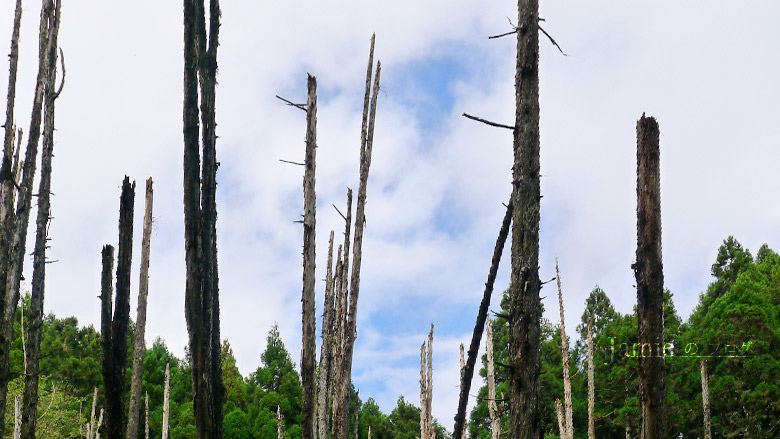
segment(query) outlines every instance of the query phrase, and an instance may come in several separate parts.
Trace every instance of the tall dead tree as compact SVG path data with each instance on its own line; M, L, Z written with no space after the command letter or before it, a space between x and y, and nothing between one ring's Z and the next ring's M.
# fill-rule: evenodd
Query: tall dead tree
M712 439L709 400L709 392L707 370L707 364L705 359L700 359L700 365L702 392L703 415L704 429L704 439Z
M420 439L434 439L434 433L432 419L432 398L433 376L432 356L433 334L434 325L432 323L428 339L426 344L425 340L421 346L421 364L420 387L420 424L421 434Z
M18 27L21 17L21 3L17 2L12 47L6 128L2 172L3 203L5 203L5 216L0 237L0 285L3 289L0 318L0 419L4 419L7 394L7 386L10 379L9 361L10 345L13 334L13 322L19 298L19 291L24 262L33 188L41 129L45 85L50 67L49 56L52 51L56 52L56 44L54 28L52 21L55 4L53 0L43 0L39 30L39 47L38 70L31 114L22 178L19 184L15 212L12 213L13 195L8 195L17 185L9 174L7 159L10 155L8 139L8 128L13 129L13 110L8 111L14 104L16 73L16 65L18 57ZM0 430L4 430L5 426L1 424Z
M558 292L559 307L560 313L561 346L563 371L564 397L565 404L564 411L564 429L561 435L561 439L573 439L572 403L571 386L571 381L569 373L568 342L565 329L564 307L563 305L561 281L557 255L556 257L556 277Z
M187 323L191 361L194 418L198 439L222 439L222 430L224 389L220 353L220 332L216 221L216 174L217 170L215 100L216 89L217 55L221 11L218 0L209 0L209 19L207 32L204 0L184 0L184 100L183 104L185 259L186 265L185 314Z
M165 383L163 399L163 406L162 429L162 439L168 439L169 422L170 404L170 364L166 363L165 379Z
M349 439L349 398L354 345L357 335L357 308L359 293L364 228L366 220L365 211L367 188L372 152L378 92L380 82L381 64L378 60L372 88L371 82L375 36L372 35L369 59L367 70L361 137L359 185L355 219L355 228L352 252L353 252L351 272L348 272L346 262L342 271L344 299L348 299L345 309L342 344L343 348L340 357L340 363L337 369L339 377L335 384L337 398L334 398L334 411L333 432L336 439ZM346 294L346 282L349 278L349 295ZM348 253L345 247L344 254Z
M464 346L461 342L460 347L460 374L461 386L460 390L463 391L463 380L464 382L466 364L464 350ZM464 428L461 435L461 439L466 439L466 429Z
M542 435L540 404L540 327L541 311L540 292L541 284L538 271L540 208L539 78L538 63L539 59L538 0L518 0L517 48L515 86L515 100L516 106L513 143L514 154L512 199L514 207L512 222L511 271L509 294L509 375L508 380L511 422L509 439L539 439Z
M334 231L331 230L329 240L327 264L323 320L321 331L322 340L318 375L317 398L317 415L318 437L321 439L328 439L330 433L329 414L328 408L330 405L330 391L328 378L330 375L332 352L332 324L334 311L333 300L334 290L333 263L333 253Z
M303 231L303 277L302 306L302 352L301 363L302 395L302 439L315 439L316 384L315 380L316 358L316 313L315 309L316 259L315 243L316 239L316 192L315 188L316 174L317 85L316 77L308 75L307 88L307 113L305 167L305 173L303 182L304 202Z
M138 427L143 368L143 362L145 351L145 334L149 271L150 247L153 206L153 182L151 177L146 180L144 224L143 226L139 289L135 335L130 394L126 438L131 439L136 439L138 435Z
M486 324L486 343L487 371L486 376L488 387L488 406L491 423L491 439L499 439L501 431L500 422L500 417L496 401L496 390L495 377L494 354L492 319L488 318Z
M643 114L637 123L637 240L636 261L633 265L637 288L638 341L642 351L639 357L639 391L640 413L642 422L641 435L642 439L666 438L667 434L666 379L665 362L663 353L664 333L662 243L661 237L660 168L659 126L656 120Z
M102 372L104 385L106 425L106 437L120 439L124 438L125 392L125 377L130 306L130 274L132 258L133 221L135 189L135 181L131 184L127 175L123 182L120 202L118 254L117 258L115 303L112 316L112 284L113 246L105 245L102 252L103 268L101 279L101 325L102 347Z
M595 439L595 401L594 360L593 356L594 352L592 326L592 319L588 318L587 344L588 348L588 439Z
M469 349L464 371L461 377L460 392L453 433L454 437L458 437L465 432L465 424L467 403L476 360L484 326L486 321L492 294L501 258L508 234L513 214L513 204L510 200L505 213L495 246L482 300L479 309Z
M48 26L47 67L44 79L44 112L41 172L38 193L38 209L36 221L36 235L33 254L32 290L30 306L30 318L27 337L27 351L25 357L25 380L22 414L21 439L34 439L37 419L38 391L40 368L41 342L45 285L46 252L49 240L48 233L51 218L50 211L51 180L54 140L55 102L61 90L56 90L57 43L60 18L61 2L58 1L49 8Z

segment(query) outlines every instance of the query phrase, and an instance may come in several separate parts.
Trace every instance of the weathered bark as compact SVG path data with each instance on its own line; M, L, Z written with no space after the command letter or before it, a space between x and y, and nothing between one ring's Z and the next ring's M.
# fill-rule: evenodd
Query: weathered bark
M559 429L559 438L566 438L567 434L562 406L560 399L556 399L555 405L556 407L556 412Z
M278 404L277 409L277 438L279 439L283 439L283 434L282 417L280 409L280 407Z
M700 359L700 365L702 392L703 415L704 425L704 439L712 439L710 414L709 395L707 368L707 364L705 359Z
M106 436L112 439L122 439L124 435L124 423L125 409L124 405L125 387L125 375L127 355L127 338L130 308L130 275L132 256L133 222L135 187L135 181L131 184L127 175L123 181L120 205L119 228L119 240L116 275L116 290L113 317L111 317L110 292L101 294L102 306L101 327L105 329L110 328L108 332L103 334L103 377L105 400L106 426ZM103 251L104 260L103 275L106 276L106 253L110 246L106 246ZM108 271L108 282L110 286L110 271ZM106 281L105 276L103 282L104 289Z
M37 162L38 146L41 133L42 111L46 79L49 68L49 54L56 49L56 41L53 41L50 29L54 8L53 0L43 0L39 30L39 62L30 122L30 126L26 149L22 180L20 184L14 221L7 223L0 238L0 282L3 286L0 321L0 419L4 419L7 394L7 386L10 379L9 361L10 345L13 334L13 322L19 298L19 291L24 262L34 180ZM4 424L0 423L0 435L4 434ZM4 188L9 185L4 183Z
M21 411L21 396L17 395L15 398L14 410L14 424L13 439L20 439L21 437L22 414Z
M4 135L4 144L2 168L0 168L0 183L2 183L2 201L3 213L2 218L5 218L5 214L12 211L13 196L7 197L6 194L11 194L14 188L14 184L6 179L9 175L14 178L14 173L11 173L11 159L13 154L15 130L14 114L15 104L19 38L22 12L22 4L21 0L17 0L15 9L14 20L11 42L11 48L9 56L9 78L7 95L6 118L4 126L5 130ZM3 263L6 264L5 257L7 250L7 243L6 230L1 230L2 236L0 250L2 253ZM5 264L0 268L0 276L5 279Z
M488 407L491 420L491 435L492 439L499 439L500 433L500 417L496 401L495 369L494 362L494 355L493 334L492 321L488 317L486 324L486 345L487 367L487 372L486 376L488 387Z
M145 434L144 439L148 439L149 437L149 404L148 391L145 395Z
M86 432L86 439L94 439L98 426L95 424L96 420L96 412L98 392L97 386L94 390L90 421L87 425Z
M97 424L94 429L94 438L96 439L100 439L100 428L103 423L104 414L104 410L102 407L100 410L99 418Z
M330 431L328 407L330 400L330 392L329 388L331 383L328 380L330 374L332 351L331 343L333 338L332 328L333 312L334 314L333 299L334 280L333 273L333 253L334 231L330 231L327 263L323 321L321 332L322 341L320 357L317 394L318 398L317 408L318 410L317 416L318 434L319 439L328 439Z
M427 422L428 416L426 412L427 408L427 398L428 394L427 389L427 385L428 381L425 367L426 365L426 343L424 340L420 349L420 356L421 360L420 365L420 429L420 439L427 439Z
M461 377L460 394L453 432L454 437L459 437L465 430L466 411L469 393L475 365L483 330L487 316L496 277L504 247L508 235L513 213L512 201L510 200L500 229L494 250L482 300L479 309L468 353L468 358L465 366L465 370Z
M639 357L639 397L643 439L665 438L667 434L666 381L665 363L663 353L664 334L663 293L663 273L661 240L660 167L659 130L656 120L643 114L637 124L637 242L636 261L633 267L637 285L637 303L638 341L642 351Z
M594 360L593 356L594 352L593 344L592 323L592 319L588 319L587 346L588 344L588 439L595 439L595 392L594 369Z
M315 309L316 259L316 184L316 136L317 112L316 77L308 75L307 114L305 164L305 172L303 184L304 200L303 235L303 277L302 306L302 346L301 369L302 391L302 439L315 439L316 384L315 380L316 358L316 313Z
M559 307L560 312L561 346L563 369L564 398L565 402L564 410L565 424L564 422L565 432L565 438L562 434L562 439L573 439L572 403L571 386L571 381L569 371L568 344L565 328L564 308L563 303L561 281L557 255L556 257L556 278L558 291Z
M149 270L150 247L153 207L153 182L150 177L146 181L144 222L142 236L142 243L140 268L139 291L134 346L130 394L126 438L131 439L136 439L138 435L138 426L140 402L140 397L142 386L143 362L145 351L145 333Z
M169 424L170 404L170 367L169 363L166 363L165 379L165 383L163 399L163 407L162 430L162 439L168 439Z
M354 429L353 434L353 439L358 439L359 437L358 432L359 434L359 405L358 407L359 399L359 390L357 390L356 393L355 400L354 421L353 425Z
M224 387L221 373L219 304L216 226L217 215L216 208L216 133L215 100L218 40L221 14L218 0L210 0L208 36L206 30L204 0L184 0L184 95L183 110L184 166L185 259L186 265L185 309L189 338L193 393L193 404L196 432L199 439L221 439L222 433ZM202 145L203 157L202 168L200 157ZM202 131L202 142L198 137ZM197 103L200 96L200 109Z
M432 412L433 366L432 356L433 352L433 341L434 325L432 322L428 337L427 352L427 385L426 389L427 393L426 402L426 409L427 421L426 419L427 435L427 439L434 439L435 436L432 421Z
M538 32L538 0L518 0L517 49L515 85L515 99L516 107L513 145L514 153L513 176L513 206L511 256L512 260L509 299L509 375L508 379L511 425L509 439L540 439L542 435L540 404L540 323L541 313L540 292L541 284L538 271L540 208L539 87L538 62L539 55Z
M465 373L466 363L465 361L464 346L462 342L460 345L460 376L461 386L460 390L463 391ZM464 428L461 435L461 439L466 439L466 429Z
M371 439L371 425L368 425L367 439Z

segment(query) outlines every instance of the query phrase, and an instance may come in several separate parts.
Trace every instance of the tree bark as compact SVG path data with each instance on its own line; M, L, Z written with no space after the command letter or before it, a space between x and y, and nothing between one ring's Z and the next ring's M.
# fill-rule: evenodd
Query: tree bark
M146 393L145 396L145 434L144 439L149 439L149 402L148 393Z
M165 380L163 407L162 430L162 439L168 439L169 424L170 404L170 367L169 363L166 363Z
M702 390L703 418L704 418L704 439L712 439L710 414L709 395L707 368L706 360L702 359L700 361L701 380Z
M420 439L428 439L427 434L427 421L428 417L426 412L427 408L427 398L428 394L427 389L427 385L428 381L425 367L426 365L426 342L423 340L420 351L420 356L421 360L420 365Z
M461 386L460 390L463 391L465 373L466 365L464 349L463 342L460 345L460 374ZM466 428L462 429L461 439L466 439Z
M301 361L302 397L302 439L315 439L316 399L316 384L315 380L316 358L316 321L315 298L316 270L316 193L315 185L316 173L317 84L315 76L308 75L307 119L306 138L305 171L303 186L304 197L303 240L303 279L302 304L302 354Z
M561 336L561 345L563 369L562 373L563 375L565 409L564 413L565 417L565 436L561 439L573 439L572 403L571 386L571 381L569 371L568 344L565 328L565 324L564 309L562 295L561 280L557 255L556 257L556 277L558 292L559 305L561 324L560 322Z
M496 401L495 373L494 362L494 355L493 334L492 321L488 317L486 324L486 345L487 367L488 399L489 397L488 405L489 413L491 420L491 435L492 439L499 439L501 431L500 422L500 418Z
M428 439L434 439L434 435L432 421L432 405L433 371L433 363L432 359L433 347L433 336L434 326L432 322L428 337L427 354L427 385L426 389L427 393L426 402L426 410L427 420L426 418L427 436Z
M322 341L321 348L317 391L318 401L317 407L318 411L317 417L318 433L319 439L328 439L330 431L328 407L330 402L330 390L329 390L331 383L327 380L330 376L332 349L331 345L333 337L332 330L332 323L334 310L333 301L334 280L333 273L333 253L334 233L331 229L329 240L324 306L323 321L321 332Z
M508 380L511 422L510 439L539 439L543 436L540 409L540 325L541 311L540 292L541 284L538 271L540 208L539 85L538 64L539 55L538 32L538 0L518 0L517 50L515 84L516 111L513 144L514 153L513 176L513 215L511 255L512 261L509 300L509 376Z
M667 438L666 380L665 365L663 353L664 334L663 293L663 274L661 236L660 177L660 163L659 130L656 120L643 114L637 124L637 242L636 261L633 267L637 284L637 301L638 341L642 351L639 356L639 395L643 439Z
M148 283L153 203L153 182L150 177L146 182L144 223L143 228L140 271L139 290L132 371L127 428L126 438L131 439L136 439L138 435L138 426L140 402L140 397L142 386L143 364L145 350L145 332L148 291Z
M22 0L17 0L15 9L14 20L9 58L9 78L7 95L6 118L4 126L4 150L2 166L0 170L0 176L6 177L11 170L11 160L14 150L15 125L14 116L18 59L18 51L22 9ZM8 196L5 194L13 194L14 186L12 182L2 179L2 213L0 217L4 219L8 213L12 211L13 195ZM0 241L0 253L3 265L0 269L0 280L5 280L7 244L7 234L5 229L0 229L1 236ZM12 178L15 173L11 173Z
M282 414L281 416L280 406L278 404L277 409L277 438L279 439L283 439Z
M490 268L472 337L464 372L461 377L460 394L453 432L454 437L457 437L466 430L465 424L467 403L476 360L484 326L487 319L488 310L500 261L509 231L513 213L512 202L510 199L494 249Z
M559 429L559 434L560 438L564 439L568 436L567 434L562 406L560 399L556 399L555 405L556 409L557 418Z
M594 360L593 355L594 351L593 344L592 319L588 319L587 346L588 344L588 439L595 439L595 392L594 369Z
M97 431L96 418L96 412L98 392L98 388L96 386L94 389L92 407L91 412L90 421L87 426L86 433L87 439L94 439Z
M21 405L21 399L20 395L17 395L14 400L15 404L14 405L15 410L14 413L14 424L13 439L21 439L21 425L22 420Z

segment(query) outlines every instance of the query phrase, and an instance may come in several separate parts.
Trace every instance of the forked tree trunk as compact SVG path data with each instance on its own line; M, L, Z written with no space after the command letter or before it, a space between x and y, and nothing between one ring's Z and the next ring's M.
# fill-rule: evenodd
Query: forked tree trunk
M316 358L316 313L315 309L316 259L316 192L315 188L316 172L317 89L316 77L308 75L306 144L305 163L305 172L303 184L304 200L303 235L303 279L302 304L302 353L301 362L302 398L302 439L315 439L316 384L315 380Z
M633 267L636 279L637 295L638 342L642 351L639 356L639 390L640 412L642 423L642 439L654 439L667 437L666 375L663 351L664 336L663 291L664 286L661 244L660 163L659 128L656 119L643 115L637 123L637 242L636 261Z
M140 397L142 386L143 364L145 350L145 331L148 290L150 247L153 207L153 182L151 178L146 180L144 223L142 235L142 244L138 301L131 383L127 428L127 439L136 439L138 435L138 428Z
M711 426L710 413L709 396L709 392L706 360L701 358L700 365L702 392L703 415L704 425L704 439L712 439Z
M486 324L486 345L487 367L488 399L488 407L491 420L491 439L499 439L501 431L500 426L500 418L496 401L495 371L494 364L494 355L493 332L492 321L488 317Z
M556 257L556 277L558 292L559 305L561 324L560 322L561 336L561 346L563 369L563 379L565 404L564 409L564 429L561 435L563 439L573 439L572 403L571 388L571 381L569 371L568 344L565 327L564 307L563 305L561 281L557 255Z
M165 379L165 383L163 401L163 407L162 430L162 439L168 439L169 422L170 406L170 364L166 363Z
M592 328L592 319L588 319L587 346L588 344L588 439L595 439L595 396L594 357L593 359L594 352Z
M538 65L539 49L538 38L539 0L518 0L517 49L515 85L515 101L516 107L513 146L514 153L513 176L513 205L511 257L512 261L509 298L509 376L508 381L511 419L509 439L539 439L542 435L540 404L540 321L541 317L540 288L541 284L538 271L540 208L539 84Z

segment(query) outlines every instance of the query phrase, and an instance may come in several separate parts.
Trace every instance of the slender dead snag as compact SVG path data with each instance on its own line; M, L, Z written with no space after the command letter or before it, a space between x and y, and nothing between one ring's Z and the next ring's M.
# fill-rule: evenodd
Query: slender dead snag
M94 388L92 407L91 412L90 421L87 425L86 432L86 439L94 439L97 429L97 425L95 424L96 420L96 412L98 392L98 387Z
M491 420L491 434L492 439L498 439L501 432L500 425L500 417L496 401L495 375L494 360L493 332L492 321L488 317L486 324L486 345L487 369L488 399L489 397L488 405L489 413Z
M371 439L371 425L368 425L367 439Z
M704 439L712 439L709 400L709 392L707 370L707 364L705 359L700 359L700 365L702 392L703 415L704 425Z
M513 213L513 204L510 200L500 229L494 250L482 300L479 309L469 349L464 372L461 378L460 392L453 433L454 437L459 437L465 429L466 410L470 388L482 335L482 332L486 322L493 289L505 243L508 235Z
M144 439L149 438L149 404L148 391L145 395L145 434Z
M637 123L637 242L636 261L633 266L637 284L637 302L638 342L642 349L639 359L639 391L640 411L642 422L642 439L662 438L667 436L666 379L665 363L663 353L664 336L662 247L661 242L660 166L659 129L656 119L643 115Z
M21 411L21 395L16 395L14 399L14 424L13 439L20 439L21 437L22 414Z
M3 196L7 192L12 192L12 188L16 183L11 172L11 158L13 153L13 149L15 129L14 114L18 60L18 52L20 28L22 12L22 4L21 0L17 0L15 9L14 20L11 42L11 50L9 56L9 76L6 112L4 143L4 150L2 165L0 169L0 182L2 185ZM6 197L2 197L4 207L7 207L12 203L12 198L6 206ZM11 177L11 185L5 184Z
M150 248L153 206L153 180L149 177L146 181L144 225L143 224L139 290L137 312L132 371L126 438L131 439L136 439L138 435L138 428L140 397L142 386L143 362L145 351L145 333L148 290Z
M283 439L283 435L282 416L279 404L277 407L277 417L276 415L277 421L277 438L279 439Z
M184 0L184 87L183 118L184 150L184 202L186 283L185 290L185 314L187 322L192 371L193 404L196 432L199 439L221 439L222 433L224 388L221 371L218 272L217 266L216 205L216 129L215 106L218 40L221 14L218 0L209 0L208 34L203 0ZM201 167L201 146L203 158Z
M24 323L24 302L23 298L20 298L21 305L20 316L20 337L22 345L23 351L23 360L24 364L23 365L24 369L23 372L25 377L27 374L27 360L26 337Z
M428 337L427 354L427 393L426 402L427 406L426 409L427 421L426 419L427 435L428 439L434 439L435 436L432 421L432 411L433 367L433 363L432 359L433 355L433 336L434 326L432 322Z
M460 347L460 376L461 386L460 390L463 391L463 383L465 375L465 369L466 365L465 361L464 346L461 342ZM461 439L466 439L466 429L464 428L462 432Z
M131 184L127 175L123 181L120 205L119 228L119 243L117 261L115 306L111 316L111 266L113 262L113 249L109 244L103 248L103 264L101 296L101 324L103 348L103 363L102 367L105 399L106 425L106 435L110 438L123 439L125 382L125 374L127 354L127 337L130 308L130 273L132 257L133 220L135 189L135 181Z
M541 284L538 271L540 208L539 76L538 64L539 52L538 14L539 0L518 0L518 20L515 86L515 113L513 181L513 219L511 254L512 261L509 297L509 374L508 381L511 419L509 439L537 439L542 436L540 405L540 325L541 313L540 292Z
M166 363L165 379L165 383L163 399L163 406L162 429L162 439L168 439L169 422L170 402L170 364Z
M563 369L564 399L565 397L565 425L564 423L565 438L562 434L562 439L573 439L572 403L571 386L571 381L569 373L568 342L565 329L564 309L562 295L561 280L557 255L556 257L556 278L558 290L558 295L560 315L561 321L560 325L561 333L561 346Z
M332 323L334 310L333 305L334 286L333 269L333 253L334 231L331 229L329 240L327 264L323 320L321 331L321 336L322 340L320 358L317 391L317 415L318 437L321 439L327 439L330 432L328 408L330 400L329 384L328 380L330 373L332 352L331 341L333 337L332 330Z
M566 429L563 411L562 406L560 399L556 399L555 405L556 409L557 418L559 429L559 434L560 438L566 438L568 435Z
M593 359L594 352L592 326L592 319L588 319L587 346L588 344L588 439L595 439L595 397L594 364L594 357Z
M316 259L315 243L316 239L316 193L315 186L316 162L317 86L316 77L308 75L307 114L305 166L305 172L303 184L304 198L303 241L303 279L302 304L302 355L301 360L302 396L302 439L315 439L316 399L316 384L315 380L316 358L316 313L315 309Z
M431 413L432 405L432 355L433 328L432 323L428 339L422 343L421 348L420 390L420 424L421 434L420 439L432 439L431 433L432 429Z
M357 390L356 393L355 399L354 422L353 426L354 428L354 432L353 439L358 439L359 437L359 409L358 405L359 399L359 390Z

